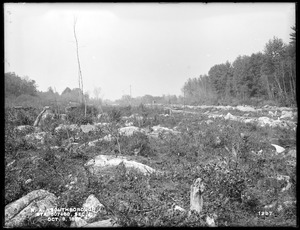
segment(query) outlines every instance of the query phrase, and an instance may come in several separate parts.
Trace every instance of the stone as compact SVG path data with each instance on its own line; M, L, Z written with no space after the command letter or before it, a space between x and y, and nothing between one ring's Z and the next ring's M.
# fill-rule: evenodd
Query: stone
M124 157L118 157L106 155L99 155L94 158L88 161L84 166L87 167L92 174L97 174L103 170L107 169L105 168L115 167L122 163L123 163L126 168L133 168L137 170L145 175L148 175L152 173L156 172L156 170L148 166L138 162L133 161L129 161Z
M130 122L126 121L125 124L126 127L133 126L133 122Z
M174 134L175 135L180 133L179 131L175 131L175 130L160 126L161 125L155 126L154 126L151 128L152 132L148 134L151 136L157 138L159 137L159 134L166 133L170 134Z
M57 206L57 197L53 194L45 190L39 189L41 190L35 190L31 192L19 199L5 206L5 227L23 227L25 219L34 217L40 214L42 214L49 217L52 213L51 209L55 209Z
M268 124L269 125L271 125L272 121L273 120L267 117L259 117L258 120L258 124L263 127Z
M296 158L297 152L296 154L296 149L293 149L289 150L289 152L285 155L288 156L289 156L293 158Z
M29 125L23 125L15 127L14 131L18 133L26 135L24 134L30 134L28 133L34 132L34 127Z
M285 151L285 149L284 148L280 146L275 144L270 144L274 147L275 147L277 153L281 153Z
M255 108L248 106L237 106L236 109L244 112L256 112Z
M43 144L46 136L48 134L45 132L38 132L40 133L35 133L29 134L25 136L25 140L27 140L29 142L33 142L33 143L37 142Z
M108 220L103 220L91 223L84 226L85 227L121 227L121 226L113 222L116 222L112 219L106 219Z
M281 113L281 115L280 119L291 118L289 119L293 118L293 112L291 111L284 111L284 109Z
M226 117L225 115L224 118L226 120L237 120L237 117L231 114L232 113L227 113Z
M105 209L104 205L100 203L100 202L92 193L86 200L84 204L83 203L82 208L84 208L84 210L89 210L86 215L84 215L83 219L88 223L97 216L99 212L103 212Z
M209 120L206 121L206 124L209 125L209 124L213 123L213 121L209 119Z
M91 132L96 130L96 126L94 125L86 124L88 125L81 125L80 127L82 131L82 132L87 133Z
M206 222L209 227L216 227L216 225L214 219L208 216L206 216Z
M74 218L74 222L73 220L70 226L71 227L83 227L87 225L87 222L81 218L76 216Z
M177 205L174 205L173 209L181 212L185 212L187 211L183 208Z
M140 132L140 128L133 126L129 126L127 127L123 127L119 129L119 131L120 135L131 136L136 132Z

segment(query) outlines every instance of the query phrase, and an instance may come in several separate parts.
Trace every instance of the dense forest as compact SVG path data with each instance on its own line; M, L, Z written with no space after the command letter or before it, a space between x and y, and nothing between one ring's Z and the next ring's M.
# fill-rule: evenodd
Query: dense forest
M248 56L238 56L233 63L226 62L222 64L218 64L214 66L209 70L208 75L201 75L197 78L190 78L184 85L182 90L187 102L190 104L237 104L241 103L246 104L255 104L262 101L268 101L279 105L288 106L296 105L296 76L295 27L293 27L294 32L290 35L291 40L289 44L284 44L282 40L275 37L266 44L263 53L259 52Z
M290 34L290 43L286 44L280 39L275 37L266 44L263 52L259 52L248 56L238 56L233 63L228 62L214 65L209 71L207 75L201 75L197 78L189 78L184 84L182 90L183 96L170 95L156 96L147 95L140 97L133 98L129 95L125 95L113 103L121 105L138 105L142 103L151 103L153 102L165 104L189 104L194 105L207 104L205 105L228 104L234 105L241 104L248 104L257 105L261 103L266 103L284 106L296 106L296 34L295 27L293 27L293 33ZM6 106L13 106L17 105L30 106L58 105L63 106L71 102L80 103L81 91L79 88L71 89L68 87L60 94L50 87L47 92L41 92L37 90L36 82L28 77L21 78L14 73L5 73L5 102ZM110 104L114 102L108 100L104 101L98 97L90 98L89 94L85 93L85 99L87 103L101 106L104 103Z

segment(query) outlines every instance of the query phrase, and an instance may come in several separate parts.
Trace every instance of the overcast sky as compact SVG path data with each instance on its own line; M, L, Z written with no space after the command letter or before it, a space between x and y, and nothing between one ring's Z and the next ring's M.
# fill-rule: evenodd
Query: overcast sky
M266 43L275 36L282 39L285 43L289 43L291 27L295 25L295 3L182 3L170 4L148 3L45 3L4 3L5 23L5 72L13 72L22 77L27 76L31 79L35 80L40 91L46 91L50 86L60 93L67 87L74 88L78 87L78 68L76 56L76 47L73 31L74 16L77 18L76 31L79 44L79 52L82 70L84 91L88 91L92 98L94 87L101 87L103 99L115 100L126 94L130 94L130 84L133 97L149 94L155 96L171 94L179 95L186 79L206 74L212 66L228 61L232 63L239 55L249 55L253 53L262 52Z

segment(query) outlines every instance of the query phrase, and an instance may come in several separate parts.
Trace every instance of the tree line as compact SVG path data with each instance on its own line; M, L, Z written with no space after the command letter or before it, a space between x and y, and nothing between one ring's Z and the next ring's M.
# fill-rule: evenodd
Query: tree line
M184 84L182 91L183 95L178 96L174 95L153 96L149 95L133 98L128 95L125 95L114 102L107 100L106 103L116 103L122 105L136 105L149 103L174 104L190 104L194 105L205 104L257 104L261 102L273 103L278 105L287 106L292 106L296 104L296 36L295 27L292 27L293 31L290 35L290 43L286 44L280 39L275 37L269 40L265 47L263 52L254 53L250 56L238 56L233 63L228 62L221 64L214 65L207 74L201 75L197 78L189 78ZM15 105L20 105L29 106L38 105L42 106L59 104L65 106L69 103L81 103L83 95L87 103L101 106L104 102L100 96L101 90L99 87L94 89L95 98L90 98L88 93L83 94L82 89L78 88L71 89L68 87L59 95L53 88L49 87L47 92L41 92L37 90L36 82L26 77L22 78L13 73L5 73L5 102L6 106Z
M189 78L185 83L182 89L186 102L190 104L229 104L238 103L251 104L263 101L267 101L284 106L292 106L296 104L296 57L295 42L296 40L295 27L292 27L293 31L290 35L291 40L289 44L285 44L281 39L274 37L268 41L263 52L254 53L250 56L245 55L237 57L233 63L228 62L221 64L214 65L209 71L207 75L201 75L197 78Z

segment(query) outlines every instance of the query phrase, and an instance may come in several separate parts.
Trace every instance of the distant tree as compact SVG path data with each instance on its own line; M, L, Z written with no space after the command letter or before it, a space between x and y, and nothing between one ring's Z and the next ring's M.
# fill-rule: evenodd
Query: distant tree
M71 92L71 90L68 86L62 93L61 95L63 95Z
M227 96L226 93L226 86L229 87L229 86L227 83L228 80L231 80L232 76L232 69L231 65L228 61L224 64L221 64L213 66L209 71L208 74L212 81L212 85L214 88L219 98L223 98Z
M265 59L263 72L268 76L274 80L274 84L272 84L273 89L274 93L277 98L284 96L285 96L284 81L284 75L282 69L281 61L282 61L285 55L285 51L286 49L285 45L281 39L275 37L267 43L264 50L265 55Z
M5 73L5 96L14 96L16 97L22 95L22 94L27 95L35 96L37 95L37 91L35 81L33 80L31 80L27 77L26 79L22 79L22 78L18 76L14 73L8 72L10 73Z
M290 28L294 31L290 34L290 41L291 39L290 43L291 45L295 45L296 41L296 27L294 26Z
M99 100L102 89L101 91L101 87L95 87L93 91L94 97L96 100Z
M52 87L48 87L48 91L46 92L53 94L54 94L54 89L53 91Z

